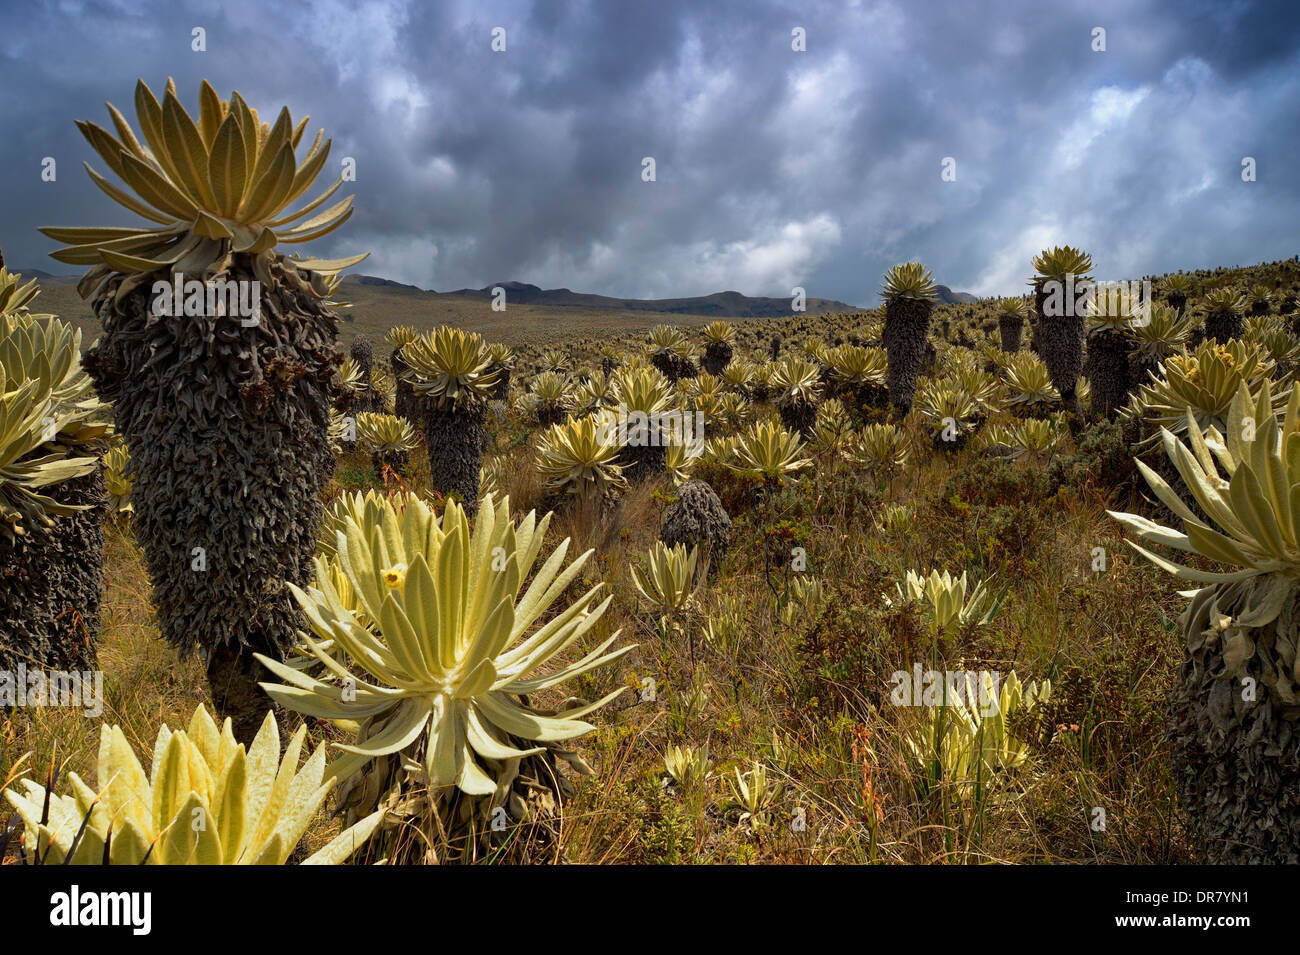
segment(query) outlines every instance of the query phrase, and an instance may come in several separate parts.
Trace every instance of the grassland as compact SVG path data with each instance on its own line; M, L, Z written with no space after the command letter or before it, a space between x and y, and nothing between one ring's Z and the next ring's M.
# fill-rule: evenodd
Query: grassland
M630 689L612 704L581 748L598 772L564 813L565 857L580 862L785 862L1186 861L1162 753L1162 696L1180 656L1174 624L1180 603L1158 571L1124 556L1101 494L1091 492L1027 501L1013 483L992 493L979 458L960 455L913 466L880 492L858 486L844 467L825 463L817 477L769 499L739 518L729 556L687 627L687 640L663 637L637 597L628 572L654 541L669 494L644 486L606 520L560 519L551 533L586 546L603 543L586 586L602 578L616 596L598 639L615 628L639 645L620 672L604 674L579 689L592 699L624 682ZM904 745L912 712L888 706L888 676L935 651L969 669L986 668L1057 683L1058 707L1028 770L976 794L940 785L919 796L914 763ZM180 664L152 625L142 557L125 521L109 528L106 604L99 658L105 673L105 721L121 724L141 751L148 752L158 725L182 726L207 689L201 666L193 659ZM953 646L933 648L914 607L901 606L893 585L911 568L962 567L979 577L995 575L1005 591L992 627L962 635ZM42 775L51 761L86 774L97 747L98 723L68 711L28 709L5 726L8 760L29 749ZM756 759L776 762L784 788L767 827L755 831L738 824L727 777ZM791 533L802 540L829 592L813 607L791 600L788 571L765 556ZM689 798L664 787L664 752L671 745L709 746L715 766L706 790ZM527 510L539 496L523 447L501 448L517 465L511 498ZM363 457L344 458L335 487L379 486ZM872 526L886 503L910 507L910 520L889 530ZM1092 574L1090 549L1100 544L1116 554L1108 574ZM1094 806L1106 809L1106 831L1090 828ZM786 824L802 808L807 829L796 833ZM654 702L641 699L647 677L658 687ZM337 738L326 724L313 723L312 736ZM322 819L314 836L322 840L331 823Z
M936 863L1032 862L1177 863L1196 861L1178 810L1165 750L1165 696L1183 656L1176 620L1184 604L1170 578L1129 552L1107 510L1148 508L1135 482L1101 474L1069 437L1048 453L998 461L972 448L939 454L914 415L903 422L915 453L894 478L871 480L841 454L825 451L805 475L755 497L732 485L725 469L701 470L727 504L735 525L731 547L680 628L664 628L638 597L630 575L659 535L663 512L674 500L671 482L641 483L601 515L576 510L557 517L549 533L597 551L577 589L605 581L615 601L591 641L616 631L638 647L613 670L595 671L569 690L588 699L626 685L578 748L598 772L563 809L560 840L545 861L628 863ZM1029 755L1016 769L971 782L945 778L910 746L918 739L918 709L889 705L890 676L919 664L1016 673L1022 681L1052 681L1052 696L1016 731ZM105 721L120 723L141 750L148 750L159 723L182 724L207 691L196 661L178 663L150 621L150 591L129 520L119 516L109 528L104 623L99 650L106 681ZM599 364L598 346L612 344L624 354L642 349L641 330L664 316L512 308L499 314L476 300L447 301L444 313L416 307L402 290L366 289L342 337L361 332L378 341L389 324L458 324L495 340L563 349L576 370ZM86 773L93 759L99 724L65 711L30 709L4 723L1 779L25 752L40 775L52 764ZM988 582L997 607L990 623L938 636L896 588L908 571L946 568ZM508 461L504 488L518 512L547 500L532 464L537 428L513 402L489 417L493 443L484 460ZM760 820L744 820L730 782L758 761L779 785ZM704 785L690 792L668 781L664 761L669 746L708 747L712 765ZM783 331L787 349L820 322L801 318L736 323L749 354ZM326 494L386 486L361 453L346 453ZM991 337L981 306L939 309L934 326L950 321L953 336ZM795 584L790 547L802 546L821 592L810 597ZM429 485L423 446L402 483L419 492ZM39 302L75 321L79 314L56 285ZM1260 268L1241 275L1205 273L1206 282L1258 280ZM1289 263L1270 274L1277 289L1295 280L1294 266ZM331 725L310 720L312 737L338 739ZM319 842L334 824L322 818L311 838ZM673 322L692 329L707 320L675 316ZM940 366L950 344L936 333Z
M491 341L501 341L513 345L541 345L559 341L580 341L588 339L631 336L666 321L692 328L706 324L712 317L636 311L610 311L594 308L554 307L510 304L507 311L493 311L489 301L481 298L424 292L394 287L373 286L345 283L341 298L352 306L340 311L339 340L346 348L358 334L379 342L393 325L411 325L421 332L445 323L479 333ZM58 315L83 331L83 345L88 347L100 330L89 304L81 299L73 283L43 285L39 308Z

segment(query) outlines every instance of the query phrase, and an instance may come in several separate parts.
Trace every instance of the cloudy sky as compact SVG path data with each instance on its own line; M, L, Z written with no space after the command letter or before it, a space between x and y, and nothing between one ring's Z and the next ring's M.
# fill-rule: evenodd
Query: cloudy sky
M130 115L137 77L157 91L173 75L186 105L196 112L198 83L206 76L224 97L234 88L265 114L285 105L333 138L331 161L356 160L356 215L312 250L318 255L373 252L361 270L442 291L511 279L618 296L668 297L728 290L785 297L796 284L815 296L873 305L880 276L891 264L919 258L952 288L983 294L1020 292L1034 252L1053 243L1081 245L1093 254L1099 279L1279 259L1296 254L1300 192L1300 4L1232 0L1043 2L767 2L763 0L457 0L453 2L91 2L5 3L0 8L0 96L6 121L0 156L5 186L0 244L10 265L63 272L37 225L138 224L97 190L80 167L83 160L108 173L73 126L74 118L107 124L106 99ZM57 160L56 182L40 179L45 156ZM1254 157L1257 181L1242 182L1243 157ZM195 27L206 31L206 53L191 50ZM656 182L643 181L643 158L655 159ZM505 29L505 52L491 49L497 27ZM1096 27L1105 29L1105 52L1093 51ZM806 35L806 52L792 49L796 27ZM952 158L956 181L943 181L944 158Z

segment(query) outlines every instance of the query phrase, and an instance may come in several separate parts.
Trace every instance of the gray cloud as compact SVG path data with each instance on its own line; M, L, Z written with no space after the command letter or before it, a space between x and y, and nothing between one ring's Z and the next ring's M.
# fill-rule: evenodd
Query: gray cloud
M0 243L10 264L59 270L37 225L129 223L131 216L97 191L79 167L83 159L102 166L72 125L77 117L105 122L104 99L128 110L138 75L158 89L170 74L191 106L202 77L264 109L306 112L334 138L333 158L355 157L357 213L341 232L318 243L320 255L372 249L365 271L443 290L511 279L618 295L674 296L729 289L783 296L797 283L816 295L870 304L881 273L896 262L919 257L948 285L985 294L1019 290L1033 252L1054 242L1084 245L1107 278L1291 256L1300 188L1290 170L1300 137L1300 15L1292 4L1115 2L891 3L642 2L426 3L389 1L300 5L70 2L5 6L0 13L0 80L9 132L0 142L7 191ZM44 156L58 159L58 181L39 181ZM1258 182L1240 181L1243 156L1257 159ZM190 51L190 30L206 28L208 52ZM507 52L491 52L491 29L506 28ZM791 29L807 30L807 53L791 51ZM657 160L657 182L640 180L644 156ZM956 159L957 181L940 181L942 158ZM1091 51L1091 30L1106 29L1107 52Z

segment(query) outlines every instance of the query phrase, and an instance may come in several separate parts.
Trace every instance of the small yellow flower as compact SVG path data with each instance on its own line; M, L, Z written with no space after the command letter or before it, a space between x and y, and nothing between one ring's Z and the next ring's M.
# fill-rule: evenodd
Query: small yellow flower
M406 576L407 566L405 563L399 563L394 566L383 571L384 584L390 589L394 589L402 585Z

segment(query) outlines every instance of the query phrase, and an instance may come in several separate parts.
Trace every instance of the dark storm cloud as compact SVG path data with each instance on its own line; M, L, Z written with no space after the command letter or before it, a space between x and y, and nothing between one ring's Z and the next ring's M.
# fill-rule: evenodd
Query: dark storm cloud
M357 213L341 232L319 243L321 255L372 249L363 270L442 290L512 279L620 295L671 296L730 289L783 296L797 283L816 295L870 303L881 273L895 262L920 257L946 284L987 294L1019 290L1035 250L1066 241L1092 250L1103 278L1282 257L1295 253L1294 226L1300 191L1293 175L1300 93L1300 17L1291 3L918 3L600 2L462 3L185 4L64 3L4 8L0 15L0 81L9 133L0 143L7 188L0 244L12 264L60 271L36 225L129 222L83 175L80 160L102 167L71 124L76 117L105 122L104 99L128 108L138 75L158 89L171 74L189 105L203 76L224 94L236 88L254 105L309 113L334 139L333 158L355 157ZM1241 157L1257 159L1259 182L1241 182ZM39 181L44 156L58 159L58 182ZM207 29L207 53L189 49L196 25ZM791 29L807 30L807 53L791 51ZM644 156L655 157L658 182L640 180ZM1090 50L1092 28L1106 29L1107 52ZM491 52L491 30L506 29L507 52ZM942 158L956 160L957 181L940 181Z

